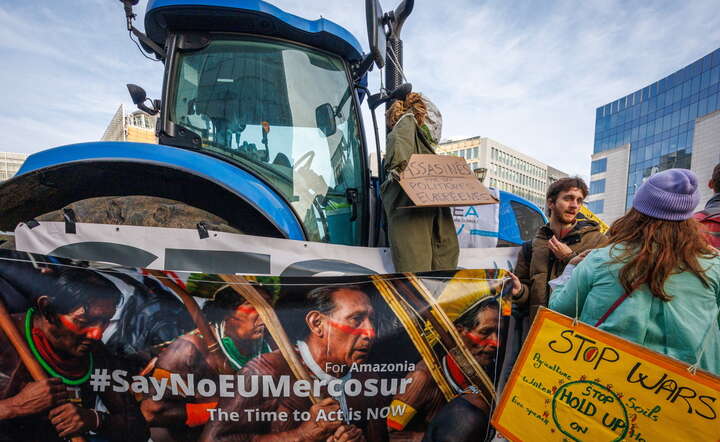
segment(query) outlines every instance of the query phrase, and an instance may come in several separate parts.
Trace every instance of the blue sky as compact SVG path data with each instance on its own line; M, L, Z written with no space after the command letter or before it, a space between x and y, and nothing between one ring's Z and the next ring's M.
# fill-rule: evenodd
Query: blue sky
M444 115L443 138L488 136L567 172L588 175L593 140L595 108L657 80L719 47L720 19L715 1L626 2L609 0L587 1L445 1L416 0L416 7L404 30L405 72L415 89L424 92L437 103ZM0 77L4 105L0 108L0 151L31 153L58 145L97 140L120 103L131 104L124 84L140 83L152 98L160 95L162 64L145 59L126 35L122 5L116 0L28 0L21 2L0 1ZM311 20L322 16L347 27L366 46L364 0L273 0L274 5ZM370 81L373 89L380 87L376 70ZM386 11L400 2L383 0ZM138 9L142 18L146 1L142 0Z

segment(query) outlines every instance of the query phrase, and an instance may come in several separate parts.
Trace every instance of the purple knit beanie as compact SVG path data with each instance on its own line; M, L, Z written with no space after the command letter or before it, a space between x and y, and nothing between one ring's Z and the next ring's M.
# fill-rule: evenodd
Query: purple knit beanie
M633 201L633 207L638 211L650 217L672 221L679 221L691 218L700 200L697 177L693 172L687 169L669 169L651 176L638 188Z

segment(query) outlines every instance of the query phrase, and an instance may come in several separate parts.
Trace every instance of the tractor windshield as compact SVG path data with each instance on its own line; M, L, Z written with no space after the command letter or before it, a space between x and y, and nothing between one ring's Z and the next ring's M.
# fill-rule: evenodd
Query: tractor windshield
M245 37L227 38L216 38L205 49L179 54L169 117L174 123L191 130L202 137L202 149L225 157L243 166L270 184L287 198L304 224L309 240L359 245L361 228L363 192L363 168L361 162L361 141L352 90L345 64L341 59L323 52L281 41ZM355 206L351 202L354 192L358 192Z

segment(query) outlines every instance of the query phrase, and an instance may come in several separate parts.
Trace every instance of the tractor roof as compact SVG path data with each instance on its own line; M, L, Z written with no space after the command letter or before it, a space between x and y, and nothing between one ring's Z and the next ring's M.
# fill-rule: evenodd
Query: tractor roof
M357 39L343 27L323 18L312 21L288 13L262 0L149 0L145 17L145 31L149 37L159 45L164 46L168 29L179 31L214 32L236 32L272 36L305 44L337 54L351 62L361 61L362 49Z

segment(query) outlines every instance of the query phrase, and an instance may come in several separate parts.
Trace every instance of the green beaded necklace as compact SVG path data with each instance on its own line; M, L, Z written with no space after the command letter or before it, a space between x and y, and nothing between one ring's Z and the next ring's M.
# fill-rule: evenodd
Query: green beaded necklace
M93 370L94 363L92 353L89 354L89 368L87 373L79 379L70 379L62 375L52 368L42 357L36 347L31 335L32 316L35 311L35 308L31 308L26 312L25 325L25 333L28 344L33 354L45 371L49 373L53 377L61 379L63 383L67 385L76 386L85 383L89 378Z
M270 349L267 343L263 342L258 352L251 356L245 356L238 350L233 340L229 337L226 336L220 339L220 343L223 347L226 355L235 369L235 370L239 370L247 364L250 360L259 355L270 352Z

